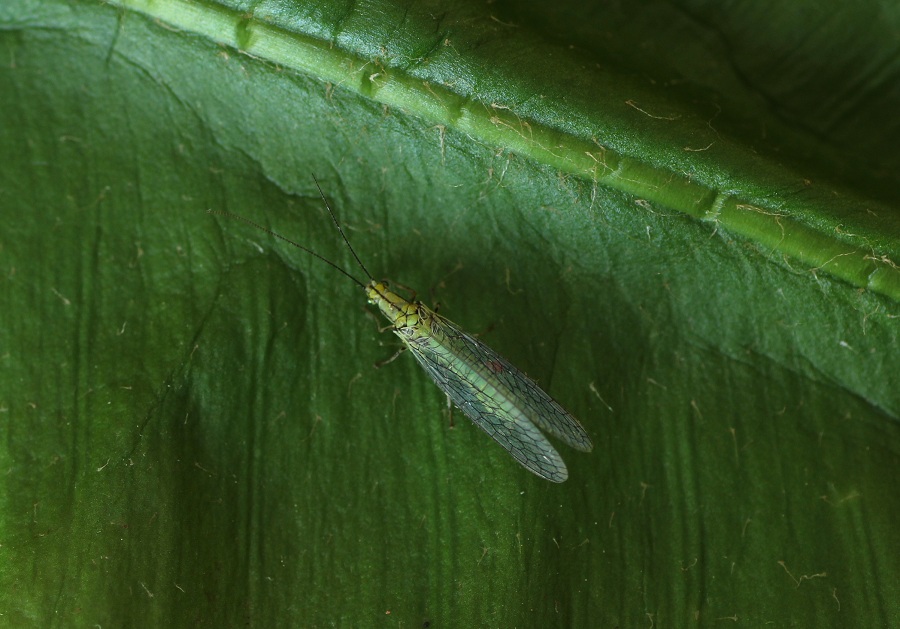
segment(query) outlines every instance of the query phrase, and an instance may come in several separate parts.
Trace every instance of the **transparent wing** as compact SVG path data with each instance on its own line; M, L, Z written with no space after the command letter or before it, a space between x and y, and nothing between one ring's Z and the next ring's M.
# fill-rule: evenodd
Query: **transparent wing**
M406 343L413 355L440 388L460 410L508 451L521 465L541 477L554 482L564 482L568 476L567 469L559 454L529 419L518 409L492 395L492 388L488 382L474 377L469 367L462 364L447 347L433 344L419 344L414 341Z
M509 397L513 398L526 416L535 424L577 450L588 452L593 449L592 441L581 424L545 392L530 378L485 344L461 330L454 324L446 319L435 314L447 338L452 342L456 341L454 348L456 353L462 353L464 359L473 364L484 377L490 377L501 384Z

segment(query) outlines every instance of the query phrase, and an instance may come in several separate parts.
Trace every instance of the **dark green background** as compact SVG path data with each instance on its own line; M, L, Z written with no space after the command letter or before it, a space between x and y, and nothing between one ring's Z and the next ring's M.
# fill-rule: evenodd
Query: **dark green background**
M365 3L195 4L193 14L171 1L111 3L12 0L0 7L0 611L0 624L15 627L423 627L883 627L900 617L900 502L894 482L900 461L900 308L895 284L855 284L875 267L889 273L900 253L897 176L900 165L900 10L876 3L605 3L587 11L578 3ZM396 349L352 283L318 261L238 222L207 215L206 208L240 212L354 270L323 208L310 173L318 177L370 272L410 286L536 378L585 424L597 447L588 456L562 447L571 479L557 486L530 475L458 413L451 430L441 394L407 355L375 371ZM703 189L748 203L750 214L695 218L690 200ZM598 183L578 165L586 145L619 162L621 178ZM378 89L378 72L408 91Z

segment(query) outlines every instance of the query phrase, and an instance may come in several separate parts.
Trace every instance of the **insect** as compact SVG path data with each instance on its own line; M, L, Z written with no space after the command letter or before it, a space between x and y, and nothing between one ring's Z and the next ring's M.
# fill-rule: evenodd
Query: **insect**
M409 301L391 290L387 281L377 281L370 274L352 247L315 177L316 185L334 224L359 267L370 280L365 284L348 272L317 253L255 222L230 212L209 210L209 213L227 216L243 221L324 261L363 288L370 304L375 305L391 324L392 330L436 384L461 411L503 447L525 468L544 479L559 483L568 479L568 471L562 458L539 429L546 431L577 450L588 452L594 447L584 427L526 375L482 342L418 301Z

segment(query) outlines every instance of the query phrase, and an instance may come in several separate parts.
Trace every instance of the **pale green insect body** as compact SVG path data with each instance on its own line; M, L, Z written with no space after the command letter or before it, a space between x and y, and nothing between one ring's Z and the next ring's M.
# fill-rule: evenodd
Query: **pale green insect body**
M592 442L581 424L540 388L537 384L482 342L464 332L447 319L439 315L420 302L410 301L391 291L387 283L372 280L365 287L367 297L392 324L393 330L436 384L460 410L508 451L525 468L550 481L563 482L568 478L568 471L561 457L540 431L539 426L578 450L591 451Z
M568 471L561 457L538 428L553 435L575 449L587 452L594 446L582 425L526 375L482 342L418 301L409 301L391 290L387 282L374 280L352 248L320 188L318 188L329 214L359 266L370 280L366 285L321 255L250 220L224 211L209 211L242 220L322 260L352 280L365 290L368 299L390 322L394 332L437 385L461 411L508 451L522 466L541 477L554 482L564 482L568 477Z

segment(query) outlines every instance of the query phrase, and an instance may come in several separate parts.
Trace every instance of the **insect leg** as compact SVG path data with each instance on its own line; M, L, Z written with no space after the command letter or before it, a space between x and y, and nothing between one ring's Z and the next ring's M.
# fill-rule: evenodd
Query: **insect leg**
M398 351L386 360L376 362L373 366L378 369L392 362L404 352L407 348L404 344L397 350ZM391 325L387 327L392 327Z

